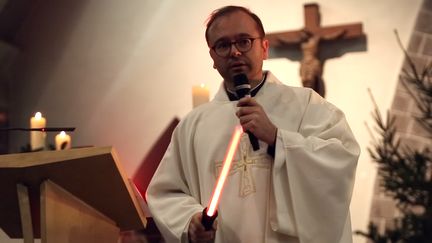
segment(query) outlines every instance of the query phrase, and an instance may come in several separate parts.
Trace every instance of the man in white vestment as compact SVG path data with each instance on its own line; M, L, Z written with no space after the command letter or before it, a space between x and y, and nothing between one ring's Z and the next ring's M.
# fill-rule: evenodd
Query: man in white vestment
M150 184L146 195L149 207L156 223L166 242L271 243L277 242L298 243L352 243L349 209L359 151L359 147L341 111L309 88L291 87L282 84L271 72L262 70L263 61L267 58L269 45L260 19L246 8L234 6L227 6L213 12L207 24L206 37L214 67L223 78L223 82L213 100L196 108L183 119L173 133L171 142ZM253 151L247 132L243 133L221 196L218 208L218 216L211 230L206 231L201 222L202 211L209 203L233 132L238 124L251 133L259 140L260 149ZM251 97L237 98L232 77L240 73L246 74L251 84Z

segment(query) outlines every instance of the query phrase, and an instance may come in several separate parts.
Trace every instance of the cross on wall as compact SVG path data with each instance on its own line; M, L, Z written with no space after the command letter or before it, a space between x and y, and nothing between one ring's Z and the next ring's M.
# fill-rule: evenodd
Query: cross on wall
M357 43L351 42L358 45L352 50L345 49L344 51L365 51L366 36L363 32L362 23L355 23L333 26L322 27L320 21L319 5L315 3L304 4L304 19L305 27L299 30L273 33L266 34L266 37L269 41L270 47L279 50L286 48L292 48L301 49L302 55L300 66L300 76L304 87L312 88L322 96L325 97L325 88L324 81L322 77L323 71L323 65L326 59L337 56L337 50L332 49L333 53L326 58L321 52L323 44L331 42L338 44L346 43L355 39ZM359 42L364 48L358 46Z

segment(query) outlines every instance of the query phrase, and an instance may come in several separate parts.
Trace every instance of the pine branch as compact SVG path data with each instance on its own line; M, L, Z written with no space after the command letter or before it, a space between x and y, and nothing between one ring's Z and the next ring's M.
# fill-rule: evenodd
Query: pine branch
M432 71L432 62L430 62L424 66L420 75L418 72L413 61L405 49L404 49L398 34L396 30L395 31L396 36L399 46L403 50L405 58L409 66L410 70L403 69L403 74L401 78L401 82L415 102L417 107L423 115L420 117L416 117L416 119L419 123L425 130L429 132L430 137L432 137ZM412 84L417 92L417 94L414 93L408 85L408 84Z
M380 135L379 139L373 139L373 147L368 149L373 160L377 163L379 168L378 172L382 180L380 185L388 196L394 199L397 207L403 215L394 219L394 228L385 230L383 234L378 231L378 227L371 222L368 228L368 232L357 231L356 233L361 235L376 243L394 243L398 242L419 243L432 242L432 149L429 143L424 149L402 146L396 135L395 117L388 113L384 121L370 91L369 92L374 105L373 118L376 124L375 131ZM409 70L404 69L400 80L414 101L421 114L416 116L416 120L425 130L425 134L421 135L427 139L432 137L432 62L425 66L421 72L417 71L413 61L401 44L399 37L396 32L398 42L405 55Z

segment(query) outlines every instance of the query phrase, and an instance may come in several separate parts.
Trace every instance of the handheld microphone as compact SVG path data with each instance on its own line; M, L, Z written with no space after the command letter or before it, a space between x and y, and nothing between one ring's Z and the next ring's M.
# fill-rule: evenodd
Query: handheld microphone
M251 86L247 77L244 73L241 73L234 76L233 79L235 87L236 93L239 99L243 98L244 97L251 97L251 92L250 94ZM253 150L256 151L260 148L258 140L250 131L247 131Z

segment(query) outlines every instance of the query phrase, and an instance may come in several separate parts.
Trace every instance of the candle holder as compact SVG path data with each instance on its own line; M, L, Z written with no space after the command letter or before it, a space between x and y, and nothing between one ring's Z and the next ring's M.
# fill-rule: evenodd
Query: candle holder
M0 128L0 132L20 131L29 132L45 132L43 133L52 132L66 131L73 132L75 129L75 127L52 127L32 128L10 127L8 128ZM20 152L23 153L30 152L34 152L48 150L56 150L56 146L52 144L45 144L44 146L36 148L36 149L32 148L31 144L29 143L28 143L23 146L20 147ZM68 145L68 143L61 143L60 145L60 149L65 149Z
M55 150L55 146L52 144L48 144L44 149L43 147L33 150L32 149L30 143L28 143L25 145L20 147L20 153L36 152L50 150L48 151Z

